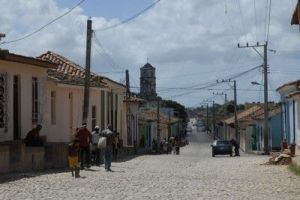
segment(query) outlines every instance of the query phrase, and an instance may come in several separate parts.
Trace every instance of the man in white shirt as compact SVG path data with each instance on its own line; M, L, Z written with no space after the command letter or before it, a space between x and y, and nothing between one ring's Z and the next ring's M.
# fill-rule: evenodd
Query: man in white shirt
M94 131L92 133L92 149L93 161L95 162L96 166L100 166L100 157L101 151L97 146L98 142L100 137L99 126L95 126Z

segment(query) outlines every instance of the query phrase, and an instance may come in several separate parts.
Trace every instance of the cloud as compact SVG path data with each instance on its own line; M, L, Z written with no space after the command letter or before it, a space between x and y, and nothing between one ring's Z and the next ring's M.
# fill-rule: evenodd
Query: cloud
M266 17L265 13L266 1L256 1L256 13L254 9L253 0L240 1L240 6L236 1L228 0L224 1L214 0L162 0L155 7L129 23L107 31L95 31L96 36L100 40L102 47L93 40L93 70L97 72L118 71L130 70L130 74L134 81L133 85L138 86L139 74L139 69L148 59L156 67L158 91L162 91L162 88L188 86L199 84L242 71L261 64L262 60L252 49L237 49L237 42L243 44L248 43L264 42L266 33ZM71 13L32 37L17 43L8 44L1 47L25 55L36 56L48 50L56 51L80 64L84 63L85 58L86 22L87 17L83 13L83 8L78 8ZM270 31L270 48L278 50L276 54L269 53L270 76L275 88L284 83L299 77L297 73L281 76L276 71L294 70L291 66L298 66L299 35L298 28L290 26L290 18L296 4L296 0L288 2L282 1L273 1ZM34 0L30 1L22 0L15 0L7 1L1 0L0 16L1 30L7 34L7 40L18 38L46 23L67 10L64 8L60 8L55 0ZM190 94L174 99L189 106L201 101L205 98L211 96L212 91L190 91ZM121 22L117 15L114 19L107 19L101 15L93 17L93 29L97 30ZM261 80L261 73L254 72L244 78L238 79L239 88L252 88L249 84L252 80ZM242 92L238 102L249 101L257 101L259 94L254 92L250 93ZM183 92L176 90L165 90L159 94L165 98L169 98ZM111 73L111 77L117 80L123 79L123 75ZM278 99L277 95L271 94L271 99ZM93 4L95 1L87 1L86 4Z

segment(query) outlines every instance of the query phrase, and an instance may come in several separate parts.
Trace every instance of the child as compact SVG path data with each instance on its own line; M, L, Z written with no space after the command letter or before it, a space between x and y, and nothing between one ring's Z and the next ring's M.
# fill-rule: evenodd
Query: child
M78 162L79 146L79 141L77 138L70 144L69 145L69 149L68 147L69 154L68 156L69 166L71 170L72 174L73 177L74 175L74 170L75 172L75 178L78 178L79 176L79 169Z

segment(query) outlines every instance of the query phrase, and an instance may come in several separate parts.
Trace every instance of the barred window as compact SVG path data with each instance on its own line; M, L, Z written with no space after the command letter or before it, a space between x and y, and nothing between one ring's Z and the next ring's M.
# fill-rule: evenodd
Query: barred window
M39 101L38 94L39 96L38 89L38 78L36 77L32 77L32 124L37 124L39 119Z
M93 131L95 127L97 122L97 121L96 106L92 106L92 129Z

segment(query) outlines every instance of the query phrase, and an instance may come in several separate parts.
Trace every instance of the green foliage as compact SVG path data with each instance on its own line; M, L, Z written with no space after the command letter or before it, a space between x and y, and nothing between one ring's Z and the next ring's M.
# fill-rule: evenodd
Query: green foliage
M289 166L289 168L295 175L300 176L300 168L297 164L293 163Z
M188 119L188 116L186 111L185 106L182 105L175 101L169 100L163 100L163 106L171 108L173 108L175 112L175 116L183 120L184 123L187 123Z

